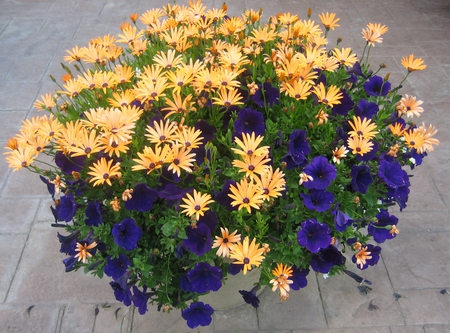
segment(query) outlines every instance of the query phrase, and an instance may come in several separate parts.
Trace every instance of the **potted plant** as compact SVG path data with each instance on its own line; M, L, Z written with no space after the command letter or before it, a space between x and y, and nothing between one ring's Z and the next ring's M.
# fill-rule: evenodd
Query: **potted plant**
M134 304L143 315L151 302L166 311L179 307L190 328L209 324L214 309L198 297L219 290L234 275L259 269L258 279L252 289L239 291L247 303L258 306L257 290L268 285L284 300L289 299L289 292L306 286L309 270L329 275L346 272L350 266L362 270L378 262L381 250L379 244L396 237L398 219L387 210L393 204L405 209L410 188L408 171L421 164L424 157L438 144L433 126L413 122L423 111L422 102L400 91L403 81L414 71L426 69L422 59L410 55L402 59L406 78L396 86L369 65L369 52L388 30L384 25L370 23L361 32L367 44L359 58L353 49L327 44L328 31L338 26L339 19L329 13L319 14L320 25L311 19L311 11L304 20L289 13L276 14L263 23L261 11L248 10L238 17L227 17L226 7L207 9L199 0L187 6L169 5L130 16L131 23L122 23L120 35L94 38L89 45L68 50L63 67L67 73L61 81L51 78L59 87L54 94L43 95L34 105L46 115L25 120L19 133L7 142L6 160L14 170L27 169L40 175L54 201L52 208L56 227L64 227L66 232L58 233L66 271L81 269L100 278L106 275L117 300L128 306Z

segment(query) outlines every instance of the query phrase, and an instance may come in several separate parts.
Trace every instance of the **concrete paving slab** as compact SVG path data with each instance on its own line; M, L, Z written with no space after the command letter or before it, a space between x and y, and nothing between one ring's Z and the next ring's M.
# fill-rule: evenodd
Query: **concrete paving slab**
M32 222L36 214L40 201L39 199L27 199L17 198L13 199L9 198L3 198L0 202L0 212L3 212L0 216L0 234L27 234L31 227ZM11 207L20 208L21 214L17 214L17 210L11 209Z
M0 303L3 303L6 298L10 288L13 279L16 273L16 268L19 262L22 252L27 236L26 234L6 234L0 233L0 253L8 254L0 256Z
M314 272L310 272L307 277L308 283L307 287L299 290L290 292L290 298L284 302L280 301L279 296L277 292L272 292L271 288L266 288L259 297L261 302L257 310L259 322L259 328L263 330L291 329L302 328L316 329L321 328L326 328L327 324L321 299L318 289L317 282Z
M34 305L35 306L22 304L18 305L10 305L0 304L0 332L9 333L38 332L54 332L57 325L59 313L59 306L38 304Z
M35 224L32 229L30 234L13 282L7 298L8 303L27 303L35 304L40 303L49 304L66 304L72 302L77 303L83 301L83 296L82 292L85 285L92 283L93 276L86 275L81 271L66 273L62 260L67 256L59 252L60 245L57 239L57 231L44 224Z
M449 327L448 309L450 308L450 295L440 293L441 288L435 289L407 290L402 290L401 293L404 297L399 298L399 304L402 310L406 325L414 325L435 324L447 325L446 328Z
M425 333L423 326L392 326L390 327L391 333Z
M428 233L400 233L395 240L390 242L388 246L383 247L382 254L393 286L395 290L401 293L399 290L415 288L430 288L449 287L450 267L445 259L446 255L450 253L449 232L430 232ZM432 271L434 274L427 274ZM414 243L414 247L409 245Z
M359 284L351 278L345 274L333 276L327 279L318 278L320 290L323 301L325 314L329 328L340 328L348 326L350 322L354 328L359 327L360 331L368 327L404 324L400 309L393 295L393 290L386 271L381 259L378 264L363 271L356 268L349 268L349 270L372 282L372 285L363 284L373 289L366 294L361 294L358 288Z
M257 313L256 309L249 304L245 304L231 309L219 311L214 311L214 326L216 331L223 331L258 330L258 322Z
M424 327L425 331L425 333L450 333L450 325L446 326L426 326Z

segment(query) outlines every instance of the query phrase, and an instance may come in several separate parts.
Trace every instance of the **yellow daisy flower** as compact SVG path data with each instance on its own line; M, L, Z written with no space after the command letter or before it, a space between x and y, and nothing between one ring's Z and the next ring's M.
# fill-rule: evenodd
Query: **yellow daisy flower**
M184 213L188 216L191 217L195 216L196 220L198 221L200 217L204 215L205 212L209 210L208 204L209 204L215 201L211 199L211 194L201 193L194 189L193 196L188 193L186 194L186 198L181 198L185 204L181 204L180 207L185 209L181 212Z
M414 58L414 57L413 53L411 55L403 57L401 60L401 64L410 72L416 71L423 70L427 67L424 63L423 59L419 58Z
M251 244L247 235L241 244L240 240L235 244L233 246L230 252L230 258L235 259L234 264L243 264L243 274L246 275L248 271L252 270L253 266L259 267L261 263L265 258L263 254L264 254L264 249L260 248L260 244L256 244L256 238L253 239Z
M235 153L244 157L247 156L264 156L268 155L269 151L269 146L263 146L258 148L258 146L262 141L265 137L258 135L255 139L255 133L253 132L250 134L246 133L242 133L242 140L236 136L234 140L240 149L235 148L231 148Z
M333 85L328 86L328 91L327 91L323 83L321 81L318 86L314 86L313 91L316 96L317 96L318 100L318 102L327 105L331 107L335 106L333 105L341 104L340 100L343 96L342 93L339 88Z
M232 206L239 206L238 209L239 210L243 208L247 209L248 213L251 213L251 208L259 209L263 202L264 196L260 189L253 182L249 182L245 179L243 179L238 183L236 184L236 188L234 185L230 185L231 194L227 195L234 200L231 203Z
M120 165L119 161L112 165L114 161L111 158L108 162L103 156L102 158L91 166L88 168L92 171L88 172L88 174L94 177L88 182L94 183L93 186L104 184L106 182L110 187L112 184L110 179L121 178Z
M367 139L357 136L353 137L349 137L347 143L348 143L348 147L351 149L353 154L358 154L362 156L363 155L371 151L373 146L373 143Z
M322 24L324 25L325 29L330 30L328 29L334 30L335 27L339 27L340 25L336 23L341 19L339 18L335 18L336 14L334 13L330 13L326 12L318 15L320 19Z
M362 120L359 116L354 116L353 119L353 123L352 121L348 121L353 130L354 131L349 131L348 134L352 137L357 137L366 139L370 139L374 137L378 133L379 133L376 129L376 124L372 123L371 120L364 117Z

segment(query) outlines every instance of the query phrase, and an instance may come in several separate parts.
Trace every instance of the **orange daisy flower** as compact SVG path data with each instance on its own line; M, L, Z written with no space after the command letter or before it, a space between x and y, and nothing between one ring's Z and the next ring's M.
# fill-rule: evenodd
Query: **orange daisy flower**
M234 243L240 241L242 235L238 234L236 229L233 233L229 234L228 228L224 228L220 227L222 236L223 237L215 236L214 244L213 242L212 248L218 248L217 253L216 251L217 256L221 256L225 258L229 258L230 256L230 251L232 248Z
M251 213L251 208L257 209L259 210L261 205L263 204L264 196L259 187L256 186L253 182L249 182L245 179L241 179L241 181L235 185L230 185L231 194L227 194L233 200L231 203L232 206L239 206L238 209L239 210L243 208L247 209L248 213Z
M119 161L112 165L114 161L111 158L108 162L103 156L102 158L91 166L88 168L92 171L88 172L88 174L94 177L88 182L94 183L93 186L104 184L106 182L110 187L112 184L110 179L121 178L120 165Z
M259 267L261 263L265 258L263 254L264 254L264 249L260 248L260 244L256 244L256 238L253 239L251 244L247 235L242 243L239 240L232 248L230 252L230 258L235 259L234 264L243 264L243 274L246 275L248 271L252 270L253 266Z
M416 71L423 70L427 67L424 63L423 59L419 58L414 58L414 57L413 53L408 57L406 56L401 59L401 64L410 72Z
M211 199L211 194L201 193L194 189L193 196L187 192L186 198L181 198L185 204L181 204L180 207L185 209L181 212L184 213L188 216L191 217L195 216L196 220L198 221L200 217L204 215L205 212L209 210L208 204L209 204L215 201Z
M398 112L398 117L401 117L402 114L406 114L407 117L411 118L414 116L420 117L420 113L424 111L422 107L419 106L424 103L420 100L416 101L416 97L405 94L405 97L402 97L396 108Z

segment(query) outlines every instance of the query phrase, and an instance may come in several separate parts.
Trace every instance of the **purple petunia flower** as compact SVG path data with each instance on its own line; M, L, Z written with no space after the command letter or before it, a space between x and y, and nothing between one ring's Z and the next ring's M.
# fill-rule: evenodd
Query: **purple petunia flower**
M186 248L190 251L200 256L209 251L212 245L211 232L209 228L206 224L198 224L196 228L192 228L192 226L187 226L186 231L187 238L183 241Z
M223 274L219 267L215 266L212 266L207 263L201 263L196 264L194 268L188 272L186 276L189 280L191 284L191 291L196 292L201 294L210 291L216 291L220 289L222 285Z
M74 197L70 192L60 198L60 202L59 204L56 208L58 216L58 219L62 220L66 222L70 222L73 218L76 212L77 205L75 202Z
M78 230L67 236L64 236L58 233L57 234L58 239L61 244L60 253L65 253L69 255L75 254L75 251L76 243L80 234L80 230Z
M304 186L309 189L325 190L331 183L335 179L337 175L336 167L328 162L327 158L322 156L318 156L313 158L310 164L305 167L304 172L308 175L313 177L314 180L303 183Z
M125 218L122 222L114 225L112 230L112 234L114 237L114 242L119 246L125 249L125 250L130 251L136 248L138 242L142 235L142 229L138 226L133 218Z
M356 253L352 256L352 262L356 264L359 269L363 270L369 267L369 266L373 266L377 264L379 260L381 251L381 247L372 245L373 244L369 244L367 245L363 245L361 250Z
M158 195L160 199L165 199L168 205L172 205L181 202L182 197L184 197L186 193L192 192L194 188L180 188L175 185L177 184L171 183L167 183L162 190L158 191Z
M147 287L143 285L143 291L140 291L137 286L133 286L133 294L132 299L134 306L138 308L139 314L144 315L148 310L148 299L155 294L152 292L147 292Z
M360 165L352 165L350 174L352 178L351 185L354 191L363 194L367 193L367 191L368 187L372 184L373 180L372 176L370 172L370 168L367 165L364 164Z
M278 105L279 103L279 98L280 94L279 89L273 87L270 83L266 82L262 85L258 85L259 89L256 92L252 97L254 102L263 109L266 105L270 107L274 105Z
M115 297L117 301L123 302L124 305L129 306L131 305L132 301L132 296L131 291L127 283L128 276L124 279L124 278L118 279L121 280L125 279L123 280L125 281L116 281L118 282L112 281L111 280L110 285L114 292Z
M209 210L205 212L203 216L200 216L199 220L197 222L197 226L200 224L205 224L207 227L208 225L209 230L212 231L216 228L218 223L218 219L216 213L210 210Z
M207 326L211 323L212 319L212 315L214 311L210 305L202 302L194 302L190 304L189 308L185 309L182 313L182 317L187 321L187 326L193 329L199 326Z
M305 156L301 155L296 156L288 152L281 160L286 166L285 165L286 170L289 170L294 169L298 167L304 167L308 162L308 161Z
M142 212L148 211L152 208L154 203L158 199L158 195L157 191L148 187L146 183L135 184L132 194L132 198L124 202L125 208L129 210L136 210Z
M184 291L189 292L193 292L192 287L192 285L187 275L182 275L179 282L180 284L180 288Z
M369 80L364 83L364 89L369 96L374 96L376 97L381 96L383 97L387 95L390 90L391 86L391 85L388 81L384 81L382 77L375 75L374 74Z
M258 285L256 285L249 291L243 290L239 290L239 292L242 296L245 302L252 305L254 308L258 308L259 306L260 301L256 294L256 293L258 290Z
M335 207L331 212L331 213L334 217L334 221L335 227L337 231L343 232L354 223L354 220L352 219L346 214L338 209L339 207L339 203L337 203Z
M55 184L51 183L49 179L46 178L41 175L40 176L41 181L45 183L47 185L47 189L49 193L52 197L52 199L54 199L55 191Z
M381 160L379 164L378 171L378 176L383 179L388 186L395 189L399 187L405 186L407 183L407 174L402 168L398 161L389 162L385 160Z
M378 105L377 104L373 102L369 102L363 99L361 99L355 108L354 113L355 111L355 115L360 117L363 118L371 119L378 113L379 109Z
M341 103L333 106L332 110L332 114L337 114L341 115L346 116L350 110L354 108L354 102L349 93L344 89L340 89L341 94L342 92L342 97L340 100Z
M242 264L234 264L234 263L229 265L227 270L229 274L233 275L234 276L236 275L243 270L244 265Z
M298 130L296 129L290 134L289 139L289 153L298 158L296 159L305 159L306 157L310 152L310 148L309 144L307 140L307 134L305 130Z
M86 156L82 156L70 157L61 152L57 152L55 156L55 163L61 170L63 172L66 174L70 174L73 172L80 172L84 166L85 162Z
M330 228L324 223L320 223L313 219L302 221L301 228L298 232L297 236L298 244L307 248L311 253L316 253L323 249L327 248L330 244L332 238L330 234L331 232Z
M249 108L245 108L240 110L238 114L237 119L234 124L235 131L234 136L242 137L242 133L252 134L250 133L254 132L256 136L261 135L261 136L265 134L265 126L263 114L260 112Z
M329 245L329 247L323 250L316 254L313 254L311 261L311 267L314 271L319 272L325 274L329 273L330 269L334 266L342 266L345 262L345 258L339 250L333 245Z
M236 183L235 181L231 179L227 179L224 184L221 191L215 196L215 201L224 207L229 211L237 210L239 208L236 206L234 207L230 205L233 200L228 194L230 193L230 187L232 184L235 188L236 187Z
M66 258L62 260L62 261L65 266L65 272L69 272L74 270L76 268L75 265L78 261L78 259L74 257L74 255L71 256Z
M376 215L377 221L375 222L370 222L368 226L368 233L373 236L374 240L378 243L382 243L389 239L396 237L396 233L391 233L391 226L397 225L399 219L393 215L390 215L388 211L383 209Z
M309 273L309 268L305 268L303 269L297 268L295 265L291 267L293 271L292 275L289 279L293 281L292 285L291 283L289 287L293 290L299 290L307 286L307 280L306 278Z
M311 210L315 210L319 212L323 212L329 209L331 205L334 201L334 195L330 192L322 190L311 189L309 194L300 193L299 196L303 199L303 203L307 208Z
M100 203L96 201L94 202L90 201L87 206L85 212L86 217L85 222L86 225L91 226L98 226L103 223L103 222Z
M405 207L406 209L406 202L408 201L408 197L410 192L409 185L410 187L409 179L410 178L406 179L405 180L406 184L405 185L397 188L396 189L389 187L386 196L383 201L387 203L394 201L399 205L400 211L402 211ZM405 179L408 176L406 175Z
M109 255L106 260L107 263L104 268L104 271L107 276L111 277L116 281L126 273L129 266L130 267L131 266L130 262L127 256L123 254L120 254L118 258L113 258Z
M352 67L346 69L347 74L355 74L353 75L364 77L364 75L362 71L362 69L359 62L355 62Z

